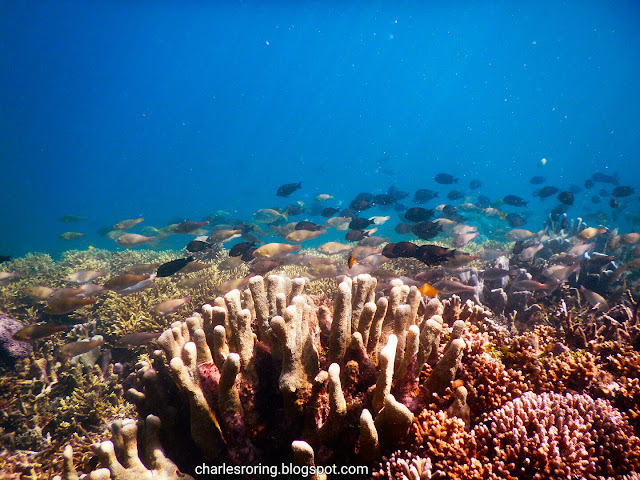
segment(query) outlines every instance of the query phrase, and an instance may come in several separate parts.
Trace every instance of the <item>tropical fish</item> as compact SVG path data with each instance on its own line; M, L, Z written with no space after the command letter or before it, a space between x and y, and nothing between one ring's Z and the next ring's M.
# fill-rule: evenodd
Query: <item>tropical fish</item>
M560 191L559 190L558 188L553 186L546 186L538 190L533 193L533 196L537 196L543 199L551 196Z
M134 227L135 226L143 221L144 221L144 217L139 217L141 218L130 219L126 219L119 222L114 225L113 224L113 229L118 230L127 230Z
M211 267L213 265L194 261L192 261L188 263L180 270L180 273L185 274L194 273Z
M473 190L480 188L482 185L482 181L475 179L470 181L469 188Z
M447 194L447 198L451 200L457 200L464 197L464 193L460 191L456 190L452 190Z
M415 192L413 198L413 202L417 204L422 204L434 198L438 197L438 192L433 191L428 189L420 189Z
M615 185L618 185L618 181L617 178L611 175L606 174L598 172L593 174L591 178L594 182L607 183Z
M277 189L276 195L282 197L286 197L290 195L296 191L297 190L301 188L301 183L303 182L300 182L296 183L284 184Z
M150 263L148 264L136 264L130 265L125 269L126 273L134 274L137 275L141 275L154 273L157 269L161 263Z
M587 227L581 231L577 234L577 238L584 240L589 240L594 238L608 231L606 228L601 228Z
M86 220L88 218L86 217L71 214L67 214L59 218L58 221L59 221L66 224L75 223Z
M557 283L552 282L544 284L535 280L524 279L513 283L512 285L514 289L519 290L523 290L532 291L541 290L552 291L557 287Z
M60 239L67 240L67 241L72 240L78 239L83 237L87 235L86 234L77 232L65 232L59 236Z
M513 206L522 207L526 206L528 202L521 198L521 197L514 195L508 195L502 198L503 202L509 205Z
M540 243L534 245L526 248L521 252L517 256L518 260L526 262L533 260L537 252L539 252L544 246L544 244L540 242Z
M204 226L209 225L209 221L198 222L194 221L184 221L172 227L171 232L178 234L187 234L192 232Z
M52 315L62 315L70 313L78 309L96 302L96 300L92 298L66 297L60 297L52 300L48 303L44 310L45 313Z
M65 281L66 280L72 283L81 284L89 282L93 280L102 276L106 275L106 271L80 270L65 277Z
M587 301L592 307L597 308L601 312L605 312L609 310L609 306L605 298L595 292L588 289L581 285L580 290L585 297Z
M313 199L319 202L324 202L328 200L333 199L334 197L328 194L319 194Z
M444 173L440 173L436 175L435 175L434 179L437 183L442 184L447 184L458 183L458 179L449 174Z
M525 229L513 229L505 234L506 238L513 240L523 240L528 238L532 238L537 235L532 232Z
M155 237L146 236L138 234L132 233L126 233L118 237L115 241L118 245L124 248L130 248L138 246L152 241Z
M249 269L252 274L263 275L272 270L284 264L282 261L273 259L263 259L255 261L251 264Z
M612 194L614 197L626 197L631 195L634 193L634 189L632 187L626 186L617 186L617 187L613 189Z
M430 220L434 214L434 209L427 209L420 207L412 207L407 210L404 215L404 219L414 222L421 222Z
M288 219L287 213L281 213L273 209L266 208L255 211L252 216L255 222L269 224L274 222L281 218L283 218L286 222Z
M373 254L365 257L358 261L359 264L370 267L379 267L385 263L390 259L380 254Z
M152 310L156 315L163 316L175 312L191 300L191 297L187 296L186 297L166 300L155 306Z
M357 230L349 230L345 236L345 240L352 242L356 242L361 240L367 236L370 235L365 231L355 229Z
M117 341L115 345L118 347L123 347L127 348L140 346L158 338L163 332L136 332L134 333L126 334Z
M327 218L331 217L340 211L339 210L338 208L328 207L326 208L325 208L321 211L320 216Z
M125 273L111 278L105 282L104 287L110 290L117 291L125 289L133 286L152 277L148 274L143 274L139 275L130 273Z
M187 264L195 260L193 256L188 257L176 259L165 263L159 266L157 270L157 277L167 277L172 275L178 272L184 268Z
M358 246L377 247L391 240L387 237L373 236L371 235L364 238L358 242Z
M429 240L433 238L439 234L442 230L441 225L437 223L429 221L425 221L414 224L411 228L411 232L419 238L425 240Z
M13 333L12 338L16 340L25 341L34 341L54 334L63 331L69 330L72 327L68 325L50 325L43 324L39 325L31 325L23 328Z
M26 293L31 297L36 300L45 300L51 297L54 292L54 289L46 286L34 286L27 289Z
M12 272L0 271L0 284L2 284L6 283L10 280L18 277L21 275L17 272Z
M178 281L176 285L181 288L194 288L204 283L208 280L206 277L197 277L193 278L184 278L179 281Z
M567 205L572 205L574 202L574 195L572 192L568 191L562 191L557 197L557 198L562 204Z
M541 176L533 176L532 178L531 176L530 182L531 184L536 185L544 183L546 180L546 178Z
M88 352L103 345L106 342L103 340L96 340L92 341L79 341L68 343L62 346L60 351L65 360Z
M324 225L326 227L331 227L335 228L339 231L344 231L348 229L348 226L352 218L346 217L334 217L327 220Z
M353 246L352 245L344 244L337 242L328 242L319 246L317 249L319 252L330 255L337 254L352 250Z
M434 287L438 292L447 295L452 295L457 293L466 292L475 292L475 288L472 286L466 285L458 281L452 280L441 280L435 284Z
M286 236L286 240L293 243L301 243L318 237L327 232L324 230L315 231L303 230L295 230Z
M353 254L348 257L347 264L350 269L355 265L356 261L355 257Z
M229 251L229 257L238 257L243 255L252 248L256 246L256 242L242 242L233 246Z
M421 294L432 298L436 297L438 293L438 291L435 287L428 283L424 283L423 285L418 288Z
M223 243L232 239L237 238L244 232L240 229L220 229L222 230L217 230L213 232L207 237L206 241L214 243Z
M457 247L461 247L466 245L471 241L477 237L478 237L479 233L477 232L472 232L470 233L466 233L457 235L453 241L453 246Z
M258 258L270 258L283 255L287 253L298 251L301 249L300 245L293 245L281 243L269 243L260 247L253 252L254 256Z
M212 248L214 246L210 243L202 240L194 239L187 244L185 248L188 252L192 253L204 251Z

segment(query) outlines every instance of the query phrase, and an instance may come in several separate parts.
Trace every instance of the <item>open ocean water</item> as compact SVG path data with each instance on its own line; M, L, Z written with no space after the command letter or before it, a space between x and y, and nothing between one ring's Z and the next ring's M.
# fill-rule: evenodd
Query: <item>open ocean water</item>
M567 214L627 232L639 229L640 130L636 127L640 103L640 5L636 2L445 2L35 1L7 0L0 5L0 205L0 255L20 256L36 250L57 255L66 249L120 248L98 232L125 218L145 217L144 226L162 227L180 220L199 220L219 209L247 221L258 208L283 207L300 200L309 206L318 193L334 195L331 205L344 209L358 192L385 193L391 185L412 194L421 187L441 192L428 206L444 203L451 186L436 184L434 175L443 171L459 178L458 188L471 203L482 193L494 203L511 193L528 200L526 228L538 232L550 210L558 204L555 195L541 202L529 178L538 175L561 190L580 187ZM597 172L613 175L635 191L614 209L609 206L612 184L599 184L587 190L583 182ZM302 181L302 188L286 199L274 195L279 185ZM58 239L66 230L87 234L74 242ZM69 226L58 219L68 213L87 218ZM181 236L170 238L165 245L180 248L186 243ZM479 190L469 190L470 180L482 181ZM390 214L373 208L370 214Z

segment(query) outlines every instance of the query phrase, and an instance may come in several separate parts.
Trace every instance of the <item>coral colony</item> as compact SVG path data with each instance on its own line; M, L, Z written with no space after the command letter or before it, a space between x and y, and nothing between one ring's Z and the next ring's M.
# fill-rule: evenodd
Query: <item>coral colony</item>
M640 330L633 250L635 237L627 239L577 222L561 227L551 220L542 240L512 244L513 254L487 248L464 253L445 243L402 242L344 248L338 241L325 243L313 254L287 244L244 245L227 250L209 245L181 260L174 251L67 251L58 263L41 253L10 260L0 294L0 352L3 361L0 394L0 467L5 478L110 479L156 478L187 479L216 474L252 478L297 475L313 479L338 478L348 468L350 478L429 479L635 479L640 471ZM582 246L591 238L602 253L581 257L579 284L575 263L551 262ZM441 273L443 264L448 276L430 285L426 276ZM252 270L258 262L273 262L262 275ZM253 247L252 263L235 260ZM371 259L366 273L359 273L372 254L385 260ZM509 235L529 237L514 228ZM609 291L606 300L595 291ZM484 246L506 247L496 242Z

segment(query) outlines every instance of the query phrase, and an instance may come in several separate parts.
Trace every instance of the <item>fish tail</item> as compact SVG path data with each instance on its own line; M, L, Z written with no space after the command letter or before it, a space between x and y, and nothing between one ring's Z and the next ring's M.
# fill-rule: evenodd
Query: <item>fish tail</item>
M288 221L288 212L286 211L285 211L280 215L285 219L283 220Z

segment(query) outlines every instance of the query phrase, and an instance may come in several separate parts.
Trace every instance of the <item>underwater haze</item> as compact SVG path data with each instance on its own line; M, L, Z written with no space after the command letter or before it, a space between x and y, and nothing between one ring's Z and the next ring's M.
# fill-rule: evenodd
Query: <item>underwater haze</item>
M548 185L575 192L575 202L565 213L624 231L638 231L640 85L640 4L636 2L378 2L28 1L8 0L0 4L0 157L3 165L0 177L0 255L20 256L35 251L57 254L71 248L121 248L99 232L125 218L145 217L144 224L159 228L183 220L200 220L219 209L246 220L259 208L285 207L298 201L310 204L315 196L326 192L345 203L332 205L343 209L358 192L385 193L391 185L411 194L424 187L440 191L437 204L446 201L450 187L433 181L441 171L459 178L457 186L472 203L480 193L495 202L510 194L528 201L528 229L537 232L558 200L534 198L531 176L544 176ZM635 192L610 208L612 184L598 183L589 190L583 184L596 173L610 175ZM302 181L302 188L286 199L275 195L278 186ZM74 225L58 221L65 214L87 217ZM85 236L69 242L58 237L69 230ZM467 188L473 179L483 182L478 191ZM186 241L173 238L167 245L183 247Z

